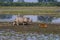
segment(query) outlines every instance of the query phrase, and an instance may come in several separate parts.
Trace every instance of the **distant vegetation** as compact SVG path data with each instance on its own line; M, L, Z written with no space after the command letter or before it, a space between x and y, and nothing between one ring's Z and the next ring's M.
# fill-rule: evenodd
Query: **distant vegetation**
M0 6L60 6L60 2L51 2L45 3L47 2L43 3L45 2L41 3L43 2L37 3L14 3L8 2L10 3L4 3L0 2Z
M34 6L33 7L29 7L21 6L23 7L17 6L19 7L14 6L10 7L12 6L5 6L7 7L3 6L1 7L0 5L0 14L14 14L12 15L16 14L27 15L47 15L56 16L60 17L60 7L55 7L57 6L53 7L43 7L45 6L41 7L37 6L38 7Z

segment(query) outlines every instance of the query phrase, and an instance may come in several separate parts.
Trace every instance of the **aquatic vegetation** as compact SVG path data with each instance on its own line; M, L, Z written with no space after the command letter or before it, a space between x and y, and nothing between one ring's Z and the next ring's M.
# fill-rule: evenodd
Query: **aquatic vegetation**
M43 34L31 33L24 33L26 34L23 33L21 34L14 31L7 31L3 30L4 32L0 32L1 33L0 36L0 40L4 40L2 39L7 40L60 40L60 35L58 34ZM2 31L2 30L1 30L1 31Z

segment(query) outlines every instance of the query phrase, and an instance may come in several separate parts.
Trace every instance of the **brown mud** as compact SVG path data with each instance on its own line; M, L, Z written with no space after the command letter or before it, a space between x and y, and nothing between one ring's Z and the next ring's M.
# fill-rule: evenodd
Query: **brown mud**
M0 23L0 30L4 29L2 30L7 29L14 30L15 31L25 33L35 33L33 32L40 33L49 33L60 34L60 25L58 24L59 25L55 24L47 24L47 27L45 28L40 27L39 24L40 23L34 23L30 25L22 25L16 26L18 25L13 26L12 24L8 23Z

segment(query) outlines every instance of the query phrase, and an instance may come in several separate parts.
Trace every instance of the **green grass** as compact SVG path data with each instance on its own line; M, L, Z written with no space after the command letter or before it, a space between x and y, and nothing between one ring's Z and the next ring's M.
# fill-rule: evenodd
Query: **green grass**
M60 12L58 12L60 9L60 7L0 7L0 14L20 14L24 15L27 14L40 15L49 15L60 16Z

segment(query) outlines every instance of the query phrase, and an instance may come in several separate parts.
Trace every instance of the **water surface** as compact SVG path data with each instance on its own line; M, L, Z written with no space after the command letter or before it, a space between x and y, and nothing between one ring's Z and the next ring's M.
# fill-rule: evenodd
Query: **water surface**
M56 23L60 23L60 18L56 18L51 16L46 16L34 15L25 15L23 16L31 19L32 19L33 22L45 22L48 23L46 22ZM0 15L0 22L13 22L17 16L15 15Z

